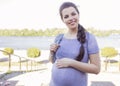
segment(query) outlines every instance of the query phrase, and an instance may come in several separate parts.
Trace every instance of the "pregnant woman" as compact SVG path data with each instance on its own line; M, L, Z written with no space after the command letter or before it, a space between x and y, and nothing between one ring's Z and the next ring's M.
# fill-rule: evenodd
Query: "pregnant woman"
M100 65L99 48L97 42L95 38L91 33L87 32L83 26L79 24L79 15L80 17L79 11L77 7L74 3L70 2L64 2L60 7L59 12L62 20L66 25L68 28L67 32L63 34L58 34L60 35L56 36L55 43L50 45L50 59L53 64L52 69L52 73L51 77L50 86L87 86L87 73L89 73L98 74L100 71Z

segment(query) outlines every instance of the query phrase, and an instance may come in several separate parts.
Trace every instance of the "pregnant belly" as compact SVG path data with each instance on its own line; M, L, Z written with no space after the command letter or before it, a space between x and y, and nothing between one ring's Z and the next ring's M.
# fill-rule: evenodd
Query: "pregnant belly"
M72 86L72 84L76 83L80 83L82 78L83 81L84 77L83 77L85 74L73 68L62 68L58 69L54 63L52 70L52 80L56 85L57 86L69 86L67 85Z

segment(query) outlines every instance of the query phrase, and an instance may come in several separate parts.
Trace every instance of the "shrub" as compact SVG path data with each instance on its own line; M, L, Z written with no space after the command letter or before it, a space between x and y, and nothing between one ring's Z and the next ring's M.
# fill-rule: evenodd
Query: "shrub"
M30 57L35 58L40 56L41 52L38 48L29 48L27 51L27 56Z
M4 51L6 51L2 53L5 55L13 54L14 52L15 51L11 48L5 48ZM7 52L7 53L6 54L6 52Z
M116 56L118 53L117 49L116 51L115 48L111 47L106 47L102 49L101 50L101 55L104 57L109 57L110 58Z

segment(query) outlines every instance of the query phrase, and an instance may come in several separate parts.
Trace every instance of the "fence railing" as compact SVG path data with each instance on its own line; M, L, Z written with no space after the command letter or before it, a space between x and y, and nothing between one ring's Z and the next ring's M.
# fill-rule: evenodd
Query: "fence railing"
M43 61L39 60L33 59L25 57L20 56L15 54L11 54L3 50L0 50L0 52L4 53L2 52L4 52L8 54L8 71L12 71L16 69L11 70L11 68L12 66L17 66L16 65L14 65L14 64L11 59L13 55L15 57L13 58L18 58L19 59L16 63L20 65L17 65L18 68L19 66L19 70L17 71L27 71L25 72L29 71L38 70L42 68L45 69L43 68L47 68L46 65L47 62L48 64L48 60L41 60ZM21 65L24 64L24 66ZM24 67L24 69L21 68ZM30 70L29 68L30 66ZM12 64L12 63L13 63L13 64Z
M111 69L112 68L113 71L114 71L116 70L120 72L120 54L117 55L117 57L114 58L109 58L107 57L102 62L104 64L102 67L104 67L104 71L108 71L109 68ZM113 69L114 67L115 69ZM108 68L108 67L110 67Z

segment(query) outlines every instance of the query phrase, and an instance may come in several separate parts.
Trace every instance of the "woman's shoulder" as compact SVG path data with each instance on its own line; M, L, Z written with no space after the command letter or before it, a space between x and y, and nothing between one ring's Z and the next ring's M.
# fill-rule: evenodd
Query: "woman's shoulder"
M86 35L88 36L90 36L88 35L93 36L93 34L87 31L86 30Z
M64 35L65 34L58 34L55 39L55 43L59 43L62 39Z
M59 37L64 36L64 34L62 32L60 35L59 33L56 37L56 38Z
M86 38L88 39L95 38L95 35L89 32L86 32Z
M56 40L59 39L63 38L64 34L60 33L62 34L58 34L56 37Z

